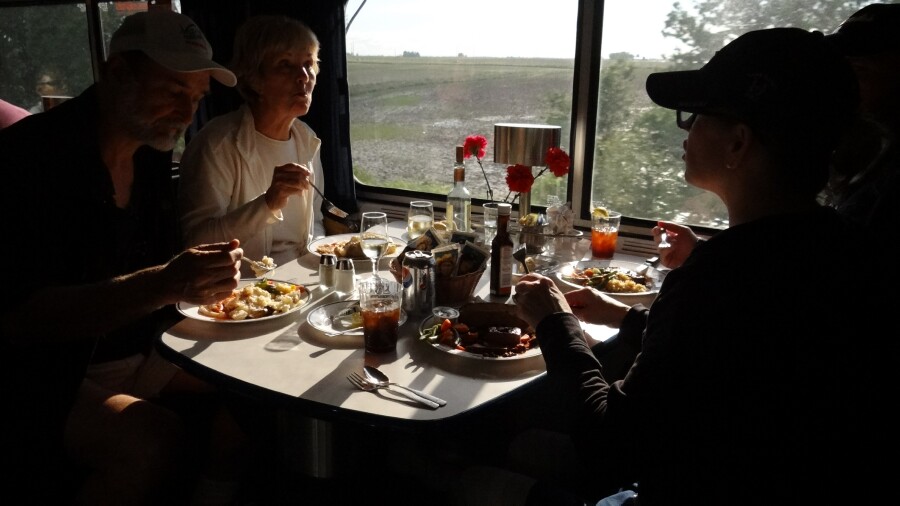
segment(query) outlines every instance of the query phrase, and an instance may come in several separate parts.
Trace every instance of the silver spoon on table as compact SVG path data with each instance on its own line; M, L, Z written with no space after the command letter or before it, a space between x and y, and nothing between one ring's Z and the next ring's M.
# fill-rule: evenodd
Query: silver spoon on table
M373 383L383 386L395 386L406 390L431 401L436 403L440 406L446 405L447 401L416 389L404 386L394 382L391 382L387 376L377 368L370 366L364 366L364 372L368 380Z
M389 385L371 381L358 375L356 372L352 372L346 377L350 382L358 388L362 390L372 392L378 389L386 389L395 394L401 395L410 400L420 403L433 409L441 407L437 403L415 394L404 390L394 390Z

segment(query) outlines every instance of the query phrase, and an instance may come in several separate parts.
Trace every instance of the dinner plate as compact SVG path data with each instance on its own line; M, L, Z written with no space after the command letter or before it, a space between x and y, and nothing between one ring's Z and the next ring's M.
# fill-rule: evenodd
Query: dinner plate
M627 261L611 259L612 260L588 260L569 263L559 268L555 274L558 280L573 288L581 288L585 286L569 278L574 269L585 269L591 267L618 267L633 271L644 268L645 264ZM623 298L632 297L641 297L658 293L661 280L659 271L653 267L649 267L647 271L647 276L651 283L647 291L643 292L626 293L601 291L608 294Z
M327 304L319 307L311 311L307 316L307 322L313 327L327 334L340 332L346 329L340 322L332 322L332 317L338 314L343 310L352 306L360 304L358 300L348 300ZM363 331L361 327L357 330L349 331L341 335L350 336L356 335L363 336ZM407 315L405 311L401 309L399 320L399 325L403 325L407 320Z
M505 361L526 359L541 355L541 349L536 346L523 353L507 357L491 357L476 353L469 352L450 347L427 339L421 339L429 345L440 351L452 355L472 359L492 361ZM426 329L440 323L443 320L432 315L423 319L419 327L419 334L421 337Z
M321 246L338 242L347 241L359 234L336 234L316 239L309 243L308 249L314 256L321 256L321 254L316 250ZM398 245L394 252L389 254L385 254L382 258L388 258L396 256L402 251L406 244L406 241L399 237L393 236L389 236L392 242ZM349 257L354 260L369 260L368 257L363 256Z
M270 281L292 285L301 286L303 290L303 298L301 304L286 312L258 318L253 318L241 320L221 319L206 316L199 313L199 305L189 303L181 301L176 304L177 310L186 317L201 321L230 324L247 323L266 321L283 317L291 314L306 306L309 302L311 298L310 290L305 287L296 284L278 280L270 279ZM261 279L247 279L241 281L238 286L238 290L252 283L258 283Z

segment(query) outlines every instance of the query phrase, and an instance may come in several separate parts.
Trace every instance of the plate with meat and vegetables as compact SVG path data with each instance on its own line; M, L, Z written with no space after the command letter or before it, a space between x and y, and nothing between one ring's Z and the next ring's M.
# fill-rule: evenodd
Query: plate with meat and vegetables
M654 295L658 292L661 281L659 271L649 265L612 259L614 260L595 260L579 261L565 265L556 271L557 279L573 288L592 287L600 291L617 297L621 297Z
M424 341L439 351L466 358L485 360L513 360L531 358L541 354L534 330L515 315L516 306L500 303L469 303L460 307L458 317L454 320L436 316L426 317L421 323L419 328L420 340Z

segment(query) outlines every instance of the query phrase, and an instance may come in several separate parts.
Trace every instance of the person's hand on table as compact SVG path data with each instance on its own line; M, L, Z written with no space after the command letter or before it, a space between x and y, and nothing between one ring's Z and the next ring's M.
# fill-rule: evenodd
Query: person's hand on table
M214 303L230 295L237 286L241 276L240 269L243 253L239 240L235 239L229 242L216 243L196 246L183 251L164 266L162 270L164 287L174 288L177 300L200 305Z
M615 299L591 287L584 287L566 293L565 297L574 314L584 322L618 328L630 308L630 306Z
M538 324L547 316L562 311L571 313L572 311L564 295L550 278L537 273L530 273L523 276L515 286L515 294L513 299L517 306L517 312L519 317L533 328L537 328Z
M531 273L523 276L515 286L514 301L517 305L517 315L534 329L545 317L558 312L569 312L585 322L618 328L631 306L618 301L590 287L584 287L563 294L551 278L535 273Z
M660 236L664 229L667 235L667 240L671 247L659 249L660 264L669 268L676 268L683 264L694 248L699 241L699 238L689 227L669 222L660 221L651 231L655 242L658 245L661 241Z
M265 200L270 210L275 211L282 210L287 204L288 198L292 195L298 195L305 191L310 189L309 179L311 175L311 171L306 166L294 163L289 163L275 168L270 186L265 193Z

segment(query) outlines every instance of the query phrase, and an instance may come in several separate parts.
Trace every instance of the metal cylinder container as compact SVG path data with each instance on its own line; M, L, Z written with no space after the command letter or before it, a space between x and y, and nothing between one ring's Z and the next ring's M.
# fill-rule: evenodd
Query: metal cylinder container
M402 299L403 308L409 315L430 315L435 304L436 274L435 260L432 252L417 250L413 250L405 253L402 265L401 281L403 294Z

